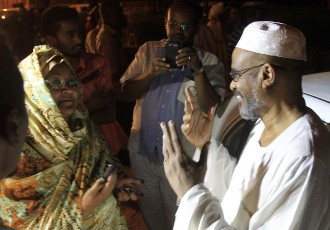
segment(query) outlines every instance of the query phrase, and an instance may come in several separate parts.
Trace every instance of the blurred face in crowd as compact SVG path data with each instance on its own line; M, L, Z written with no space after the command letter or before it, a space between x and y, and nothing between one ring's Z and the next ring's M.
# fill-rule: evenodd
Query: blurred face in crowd
M127 21L127 17L123 14L123 10L121 6L116 2L112 4L103 4L101 7L101 9L102 17L105 23L110 26L114 29L119 32L121 32L123 28L127 27L128 22Z
M190 10L181 9L177 7L173 7L168 10L166 21L165 23L166 27L166 31L168 39L172 41L179 42L185 44L191 45L193 44L196 28L193 12Z
M58 64L51 69L45 78L46 84L54 100L66 121L68 120L72 114L73 114L77 107L79 102L80 93L80 89L79 82L69 66L65 63L60 63L62 64Z
M46 37L46 43L59 50L66 56L73 57L79 57L82 51L83 51L83 47L80 26L79 21L75 21L71 20L73 21L62 21L58 22L59 28L59 29L55 37L53 37L49 35Z

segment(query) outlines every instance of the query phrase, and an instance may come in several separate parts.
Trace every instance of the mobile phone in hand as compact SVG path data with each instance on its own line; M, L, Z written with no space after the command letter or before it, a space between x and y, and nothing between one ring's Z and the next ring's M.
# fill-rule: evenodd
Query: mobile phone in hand
M178 51L182 48L182 44L177 42L169 41L167 41L165 45L165 60L169 65L170 63L170 68L178 68L176 64L176 59L174 58L178 55Z
M102 179L103 177L106 181L108 177L109 177L110 173L114 171L116 167L116 166L112 164L108 164L104 173L102 177Z

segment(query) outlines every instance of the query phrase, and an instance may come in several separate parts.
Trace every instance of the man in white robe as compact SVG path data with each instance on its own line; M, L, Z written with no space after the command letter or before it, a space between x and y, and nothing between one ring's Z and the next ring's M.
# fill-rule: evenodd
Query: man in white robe
M257 120L237 165L235 160L231 158L224 146L211 138L211 130L215 107L211 108L208 114L202 113L190 91L186 90L188 100L185 107L184 123L181 128L186 137L202 152L199 162L192 161L184 154L177 140L175 128L172 122L160 124L163 130L163 148L165 173L180 202L176 217L174 229L262 229L271 230L275 229L324 230L330 229L330 135L321 120L311 109L306 106L302 96L301 82L302 68L306 60L305 36L299 30L288 25L276 22L261 21L252 23L246 27L232 55L232 81L230 87L237 97L241 118Z

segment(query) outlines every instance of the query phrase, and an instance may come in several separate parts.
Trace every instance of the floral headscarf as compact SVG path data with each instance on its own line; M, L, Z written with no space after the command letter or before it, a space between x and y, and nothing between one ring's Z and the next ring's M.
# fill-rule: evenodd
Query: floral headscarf
M59 58L60 62L66 62L71 69L69 64L58 51L47 46L37 46L30 55L18 65L24 80L26 103L29 119L29 128L27 140L23 148L17 171L14 176L3 181L0 193L0 215L4 224L19 229L127 229L126 223L116 200L113 196L109 198L86 219L82 220L80 204L81 196L102 173L104 169L106 161L111 161L109 151L94 125L90 121L84 106L80 106L71 117L71 121L78 120L80 125L77 130L72 130L62 115L47 87L44 80L45 70L50 69L49 65L54 58Z

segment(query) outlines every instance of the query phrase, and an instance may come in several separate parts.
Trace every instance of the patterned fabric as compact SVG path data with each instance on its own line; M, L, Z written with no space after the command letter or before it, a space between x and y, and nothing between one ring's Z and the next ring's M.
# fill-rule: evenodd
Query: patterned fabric
M0 215L3 223L16 229L127 229L126 222L115 198L111 196L99 207L92 212L86 219L82 220L80 201L83 194L103 172L107 161L113 161L109 152L94 125L89 121L86 109L82 106L74 113L68 123L64 120L45 83L41 71L43 63L38 62L51 53L61 55L56 51L45 46L37 46L30 55L19 64L19 68L24 78L26 102L29 118L29 130L27 139L22 152L17 171L13 176L3 181L0 193Z

